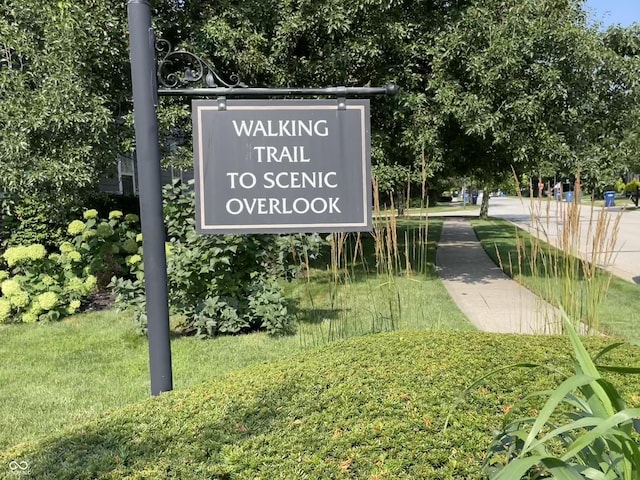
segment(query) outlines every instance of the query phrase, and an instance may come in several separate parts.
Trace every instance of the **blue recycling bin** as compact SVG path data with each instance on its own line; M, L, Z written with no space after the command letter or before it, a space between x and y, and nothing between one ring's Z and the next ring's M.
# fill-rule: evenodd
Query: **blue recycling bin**
M473 193L472 196L472 202L470 202L474 205L478 204L477 203L478 198L478 194L477 193Z
M604 194L605 203L605 207L611 207L615 206L615 198L616 192L614 191L605 191Z
M565 201L569 203L572 202L573 202L574 196L574 192L570 191L568 191L564 193L565 199Z
M463 197L464 201L464 203L469 203L469 193L464 193Z

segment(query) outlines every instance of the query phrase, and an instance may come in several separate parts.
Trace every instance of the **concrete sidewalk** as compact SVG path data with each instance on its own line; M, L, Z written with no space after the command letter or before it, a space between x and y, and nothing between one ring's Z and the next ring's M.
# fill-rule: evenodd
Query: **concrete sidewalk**
M463 312L478 329L491 332L506 333L548 334L559 332L560 314L556 309L504 274L500 268L493 263L480 244L468 220L463 218L450 217L445 219L441 238L437 248L436 260L437 270L449 294Z

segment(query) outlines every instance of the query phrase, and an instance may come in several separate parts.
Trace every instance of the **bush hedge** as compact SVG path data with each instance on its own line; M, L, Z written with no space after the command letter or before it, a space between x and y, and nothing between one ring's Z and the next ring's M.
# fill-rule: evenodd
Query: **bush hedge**
M463 389L490 369L523 361L550 364L560 371L572 372L570 344L566 338L472 333L397 332L346 340L273 363L250 367L190 390L171 392L108 414L86 424L35 442L19 445L0 454L0 465L25 461L33 478L44 479L269 479L482 479L482 462L494 430L499 429L505 413L529 393L558 385L562 377L543 370L507 369L478 387L453 411L449 428L443 431L446 416ZM616 385L631 407L640 405L636 378L611 374L606 377ZM607 364L640 365L640 348L627 346L607 354L601 361ZM589 351L594 353L613 340L593 337L585 342ZM13 478L10 470L0 468L0 478Z
M261 329L273 334L288 334L294 330L294 318L289 309L279 279L291 279L302 269L305 256L315 258L323 242L319 235L200 235L195 231L195 193L192 181L186 184L176 181L163 187L164 217L167 233L167 277L168 297L171 313L182 318L180 332L205 338L225 334L237 334ZM146 333L147 323L145 307L143 249L128 259L129 274L123 278L114 278L110 285L116 296L116 306L121 310L130 309L140 330Z

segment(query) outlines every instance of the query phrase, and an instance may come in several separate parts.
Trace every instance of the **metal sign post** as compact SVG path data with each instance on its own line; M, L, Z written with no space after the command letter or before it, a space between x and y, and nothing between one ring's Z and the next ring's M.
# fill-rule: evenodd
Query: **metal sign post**
M156 108L157 89L156 82L155 41L151 24L150 4L145 0L128 0L128 15L130 40L136 146L136 153L139 177L139 188L144 257L146 312L148 324L149 359L151 382L151 392L154 396L173 389L172 375L165 247L165 236L163 212L159 141Z

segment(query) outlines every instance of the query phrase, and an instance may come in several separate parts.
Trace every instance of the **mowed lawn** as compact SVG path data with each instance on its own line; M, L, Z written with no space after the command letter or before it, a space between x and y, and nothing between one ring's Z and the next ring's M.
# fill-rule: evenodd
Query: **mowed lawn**
M147 398L150 393L147 339L136 334L132 320L128 315L108 311L78 315L58 323L0 326L0 448L83 421L110 409ZM172 338L174 388L182 389L244 366L281 357L299 350L299 338L269 338L266 334L258 333L241 337L225 337L204 341L193 338Z
M433 263L436 241L440 235L442 219L431 219L423 257L405 249L404 241L415 242L415 235L402 235L398 247L416 258L411 271L404 270L391 274L367 273L377 268L361 259L340 270L338 282L331 281L333 274L329 266L320 262L307 278L302 278L286 286L299 325L295 335L273 338L261 333L204 340L176 335L172 339L174 389L181 390L249 365L271 361L338 339L390 330L473 330L472 326L451 300L435 274ZM0 450L20 442L26 441L99 416L108 410L148 398L150 394L147 339L136 334L132 319L128 314L105 311L77 315L59 323L11 325L0 325ZM397 229L406 232L419 223L406 222ZM370 259L372 245L365 245L366 256Z

